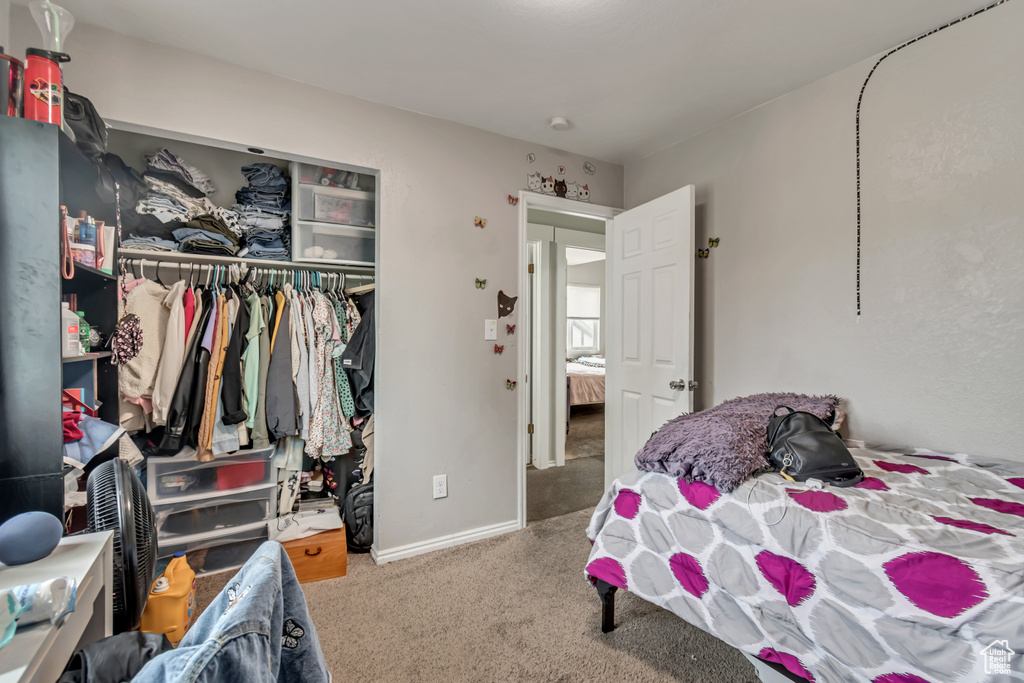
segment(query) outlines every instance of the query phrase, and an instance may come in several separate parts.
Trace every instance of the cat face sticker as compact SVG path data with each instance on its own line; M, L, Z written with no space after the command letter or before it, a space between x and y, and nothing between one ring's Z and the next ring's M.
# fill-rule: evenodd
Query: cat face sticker
M538 173L528 174L528 188L530 191L539 192L541 191L542 179L541 173L537 172Z
M548 176L550 177L542 178L541 191L545 194L550 195L554 195L554 189L555 185L554 181L553 176Z
M574 200L578 199L578 187L576 183L568 183L566 187L566 191L565 198Z
M503 291L499 290L497 297L498 307L498 318L507 317L513 313L518 297L508 297Z
M578 200L584 202L589 202L590 198L590 192L587 184L582 184L584 185L579 186L578 193Z
M554 192L555 196L565 198L567 193L567 184L565 180L555 180L554 185Z

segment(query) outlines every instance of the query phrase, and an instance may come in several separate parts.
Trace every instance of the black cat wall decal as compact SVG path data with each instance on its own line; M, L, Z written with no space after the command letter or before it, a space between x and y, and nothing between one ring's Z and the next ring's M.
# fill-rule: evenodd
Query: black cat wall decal
M511 297L506 295L503 291L499 290L497 297L498 305L498 318L506 317L513 313L518 297Z

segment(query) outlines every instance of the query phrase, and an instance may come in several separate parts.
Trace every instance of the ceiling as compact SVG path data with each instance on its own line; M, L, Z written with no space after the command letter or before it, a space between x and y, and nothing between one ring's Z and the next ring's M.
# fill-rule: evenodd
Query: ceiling
M984 5L986 0L477 0L306 0L295 3L243 0L59 0L77 20L344 93L620 164L653 152ZM552 116L567 116L573 126L556 133L547 125Z
M603 251L565 247L567 266L575 266L605 260L605 252Z

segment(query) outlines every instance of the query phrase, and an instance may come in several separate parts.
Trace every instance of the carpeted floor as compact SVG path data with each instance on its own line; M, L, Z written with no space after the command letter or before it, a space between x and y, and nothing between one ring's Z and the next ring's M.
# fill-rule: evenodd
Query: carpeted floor
M664 610L621 590L617 596L616 632L604 635L600 631L598 598L582 576L590 547L585 535L589 509L543 521L517 532L376 567L367 556L349 555L349 576L302 586L334 681L375 683L433 681L555 681L566 683L598 681L756 683L754 670L738 651ZM205 606L230 577L230 573L199 579L198 603Z
M570 460L604 455L605 422L604 404L571 406L570 427L566 442L565 460Z
M604 455L600 457L589 457L566 461L563 467L551 467L541 470L532 467L527 470L527 522L530 523L586 509L592 510L600 500L604 492Z

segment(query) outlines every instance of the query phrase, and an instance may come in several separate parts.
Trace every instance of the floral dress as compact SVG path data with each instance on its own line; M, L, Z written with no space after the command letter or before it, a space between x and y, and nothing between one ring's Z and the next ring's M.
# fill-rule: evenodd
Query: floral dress
M346 453L351 449L352 443L350 435L343 425L335 383L334 367L332 362L335 343L340 343L331 308L326 297L320 292L315 292L313 296L314 302L313 313L316 353L320 370L320 395L313 413L309 431L310 439L316 447L322 460Z

